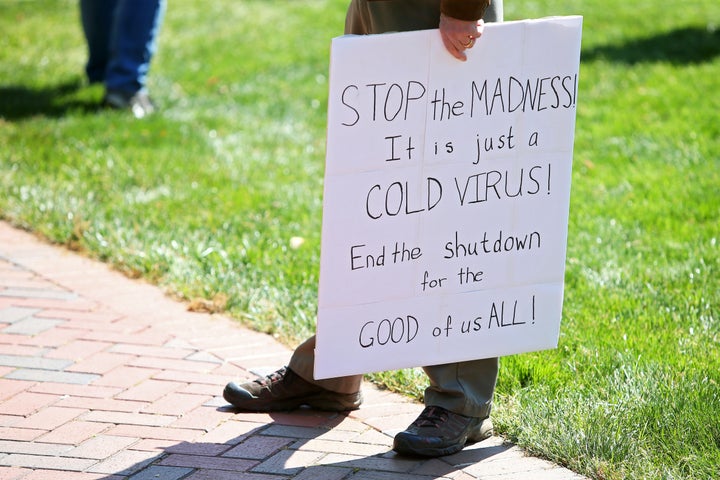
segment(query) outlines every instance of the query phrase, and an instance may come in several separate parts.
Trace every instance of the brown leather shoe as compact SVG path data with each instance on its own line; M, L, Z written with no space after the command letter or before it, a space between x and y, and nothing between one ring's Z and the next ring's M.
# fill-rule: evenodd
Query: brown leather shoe
M224 399L240 410L261 411L289 411L305 405L319 410L334 411L346 411L358 409L363 400L360 392L346 394L330 391L308 382L288 368L285 367L263 378L239 385L233 382L227 384L223 393Z
M427 406L417 419L404 431L399 433L395 436L393 450L399 453L412 456L435 457L453 454L463 449L466 443L479 441L490 437L494 431L490 417L483 418L469 417L454 413L438 406Z

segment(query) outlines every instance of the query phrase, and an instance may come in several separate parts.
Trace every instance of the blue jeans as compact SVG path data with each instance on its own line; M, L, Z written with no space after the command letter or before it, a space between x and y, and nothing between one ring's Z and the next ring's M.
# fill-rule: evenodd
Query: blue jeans
M89 52L86 73L90 82L104 82L106 89L134 93L146 89L146 78L151 60L155 52L157 35L165 12L166 0L80 0L81 21Z

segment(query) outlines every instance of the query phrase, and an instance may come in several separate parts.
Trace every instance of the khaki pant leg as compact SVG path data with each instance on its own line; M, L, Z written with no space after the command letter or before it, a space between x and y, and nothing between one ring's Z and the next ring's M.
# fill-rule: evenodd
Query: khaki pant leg
M456 413L467 416L483 418L489 416L499 368L499 358L492 358L472 361L423 367L430 380L430 385L425 391L425 406L439 406Z
M357 375L318 380L314 380L314 366L316 337L312 336L295 349L288 365L288 367L301 377L308 382L319 386L328 390L340 393L355 393L359 391L362 381L362 375Z
M489 6L486 10L483 16L483 20L486 22L502 22L504 18L503 0L492 0Z
M430 385L425 392L425 404L439 406L463 415L477 417L485 417L489 415L499 367L498 357L480 360L423 367L429 378ZM355 375L318 380L314 380L314 361L315 335L296 348L287 366L305 380L328 390L343 393L355 393L359 391L362 381L362 375Z

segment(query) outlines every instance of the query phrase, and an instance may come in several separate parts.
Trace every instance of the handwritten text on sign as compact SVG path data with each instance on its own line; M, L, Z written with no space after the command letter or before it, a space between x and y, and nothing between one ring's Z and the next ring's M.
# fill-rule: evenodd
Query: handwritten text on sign
M320 378L476 359L556 347L561 316L582 17L559 17L546 19L486 25L485 34L468 53L468 62L459 62L446 52L437 30L334 39L332 47L319 306L315 376Z

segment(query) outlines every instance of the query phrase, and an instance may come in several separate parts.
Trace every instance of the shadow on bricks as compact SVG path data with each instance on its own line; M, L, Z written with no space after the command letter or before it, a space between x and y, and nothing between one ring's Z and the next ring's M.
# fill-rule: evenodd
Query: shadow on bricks
M136 462L108 464L106 468L104 480L228 480L232 479L261 480L297 479L302 480L425 480L435 479L460 480L479 478L464 470L511 451L514 447L495 438L468 446L458 454L432 459L403 457L391 451L392 437L382 433L347 414L322 412L304 408L288 412L259 413L239 412L228 406L220 406L217 411L229 414L227 420L194 442L185 441L158 448L154 454Z

